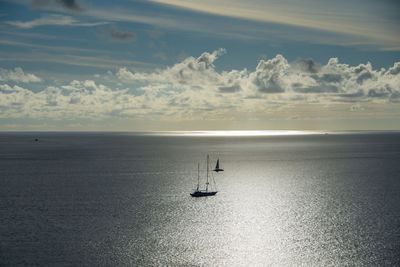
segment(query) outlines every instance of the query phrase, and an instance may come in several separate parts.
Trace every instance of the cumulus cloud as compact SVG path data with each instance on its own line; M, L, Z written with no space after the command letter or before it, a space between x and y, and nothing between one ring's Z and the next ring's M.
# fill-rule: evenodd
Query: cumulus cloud
M125 84L145 84L148 90L156 85L158 89L157 95L161 98L169 98L171 105L185 107L186 110L217 110L233 108L243 112L262 112L270 108L281 108L286 105L291 106L298 104L319 104L323 105L365 102L374 103L390 102L395 103L400 102L400 63L396 63L389 69L374 70L370 62L353 66L339 62L338 58L332 58L324 65L316 62L311 59L298 59L293 62L289 62L281 54L269 59L260 60L254 71L242 70L219 71L215 69L214 62L227 51L222 49L210 53L206 52L198 57L187 57L180 62L165 69L148 73L132 72L125 68L118 69L115 77Z
M257 116L274 113L285 114L285 108L294 108L298 105L322 105L326 107L341 103L343 112L355 111L351 114L361 114L369 110L368 105L390 103L396 106L400 101L400 63L396 63L388 69L375 70L370 63L353 66L341 63L334 57L325 64L320 64L308 59L289 62L281 54L270 59L260 60L254 70L239 70L217 71L214 65L215 61L226 52L223 48L212 52L205 52L197 57L188 57L169 67L148 72L133 72L126 68L121 68L107 77L115 79L115 85L109 82L107 86L93 80L73 81L67 84L54 86L50 85L39 91L33 91L16 85L0 84L0 117L19 117L86 118L99 119L113 117L172 119L232 119L250 114ZM11 79L8 71L1 74L2 81L16 81L16 78ZM33 81L35 76L31 76L30 81Z
M354 104L356 105L352 105L350 108L351 113L352 112L363 111L364 109L363 107L358 104Z
M335 96L346 97L360 97L379 90L388 92L399 90L399 83L400 63L396 63L387 70L373 70L371 63L355 66L339 63L338 58L331 58L326 65L321 65L310 59L299 59L290 63L280 54L269 60L260 60L254 71L250 72L245 69L217 72L213 64L216 59L226 51L222 49L209 53L203 53L199 58L189 57L174 65L163 70L157 70L151 73L133 73L123 67L116 73L117 77L126 82L140 81L144 82L169 83L176 86L189 87L210 87L218 88L221 92L244 91L255 93L270 93L274 94L293 93L336 93Z
M13 70L9 70L1 68L0 69L0 81L11 81L27 83L32 82L40 82L41 80L40 78L33 74L28 73L24 73L24 72L21 67L17 67Z
M210 53L206 52L202 54L197 58L189 57L174 65L163 70L157 70L152 73L133 73L125 68L122 68L116 73L117 77L126 82L153 82L171 84L177 87L194 88L199 86L202 87L205 85L215 86L219 85L220 75L217 71L216 73L213 63L218 57L226 52L225 49L220 49Z
M118 90L114 91L102 85L97 85L94 81L88 80L86 81L73 81L69 84L61 87L49 86L38 92L34 92L30 90L16 85L12 86L6 84L0 85L0 117L17 118L25 117L30 118L45 118L64 119L83 118L100 119L105 117L114 110L123 110L122 106L129 101L133 105L135 102L132 96L126 95L126 90Z
M174 65L163 70L158 70L151 73L134 73L122 67L115 75L123 82L140 82L150 84L159 84L184 90L210 91L210 93L234 93L240 97L249 98L259 97L264 98L274 95L278 95L282 98L289 97L296 95L315 94L326 100L330 97L336 101L348 102L352 98L362 99L368 101L379 98L383 99L394 98L400 90L400 62L387 70L373 70L371 63L361 64L356 66L340 63L337 58L331 58L324 66L310 59L299 59L290 63L280 54L268 60L260 60L254 71L250 72L245 69L217 72L213 64L216 59L227 51L221 49L211 53L205 52L197 58L189 57Z
M122 41L132 41L136 40L136 34L134 33L129 32L125 32L117 30L115 26L111 26L109 30L110 37L115 40Z
M285 91L286 86L286 82L284 77L287 72L289 65L286 59L282 55L278 55L274 58L266 61L260 60L257 66L255 71L249 75L249 78L258 91L265 93L280 93Z
M312 59L308 58L310 59L298 59L292 63L292 67L294 68L298 68L300 71L312 73L317 73L320 69L321 68L320 64L319 64Z
M393 67L391 67L388 71L388 76L389 74L392 75L398 75L400 72L400 62L396 62Z
M28 21L22 22L24 21L5 21L5 23L13 26L25 29L28 29L40 26L48 25L69 26L75 26L88 27L97 26L101 25L108 24L108 22L81 22L70 16L60 15L56 14L52 14L50 15L45 15L40 18L34 20Z
M231 92L231 93L240 91L241 87L239 86L241 85L235 84L231 86L223 86L219 87L219 90L222 92Z

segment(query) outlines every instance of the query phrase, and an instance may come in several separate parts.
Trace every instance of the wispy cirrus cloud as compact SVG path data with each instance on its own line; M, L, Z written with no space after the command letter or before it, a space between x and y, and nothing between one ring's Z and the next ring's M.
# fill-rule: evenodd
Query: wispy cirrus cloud
M31 54L19 54L18 56L10 55L0 55L0 60L6 62L6 61L19 62L42 62L53 63L63 65L91 67L99 69L104 69L108 70L121 68L121 66L130 66L130 68L141 70L148 70L153 69L161 66L156 64L136 60L122 59L118 59L109 55L110 54L104 55L105 54L99 55L83 56L68 54L55 56L52 54L43 53ZM71 74L62 73L65 75L74 76Z
M113 22L120 22L141 23L151 25L159 29L172 29L217 35L235 39L245 39L266 40L271 43L280 43L284 41L297 41L309 43L346 46L392 51L400 51L400 36L396 33L400 20L397 15L400 10L400 5L388 1L364 4L362 0L334 2L335 4L326 3L322 4L316 0L307 0L300 2L289 0L269 2L251 0L247 1L233 0L228 2L222 1L207 0L199 2L190 0L186 1L178 0L152 0L151 6L157 9L144 9L133 4L125 6L122 8L117 5L105 8L101 5L92 6L85 8L82 14L88 18ZM38 0L34 6L56 11L73 11L66 6L83 6L76 1ZM106 22L83 23L76 21L65 25L86 26L96 26ZM30 22L11 21L12 25L21 27L30 28ZM175 9L173 17L166 12L158 12L160 9L159 5L168 6L168 11ZM34 20L32 25L39 23ZM209 27L212 20L213 27Z
M117 29L113 24L112 26L110 26L109 32L111 39L125 42L128 41L135 41L136 39L136 33L128 32L121 31Z
M381 3L370 3L367 5L362 1L354 1L354 3L340 3L320 5L320 1L309 0L300 2L292 0L278 1L274 2L268 1L248 1L236 0L227 2L223 1L208 0L204 1L186 0L151 0L154 2L188 10L216 15L236 18L291 26L317 30L357 37L359 44L376 45L380 46L382 50L400 50L400 37L397 33L398 24L400 21L397 15L400 10L399 4L389 2Z
M51 25L64 26L87 27L99 26L102 25L109 24L109 22L81 22L70 16L54 14L49 14L51 15L45 15L40 18L34 20L28 21L5 21L6 24L25 29L28 29L40 26Z

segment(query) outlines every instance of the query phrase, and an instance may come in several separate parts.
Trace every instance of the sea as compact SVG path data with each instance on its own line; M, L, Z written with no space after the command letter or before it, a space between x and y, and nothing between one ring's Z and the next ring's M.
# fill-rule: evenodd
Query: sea
M89 132L77 133L47 132L1 132L0 137L0 266L400 266L400 132L350 132L259 134L253 136L193 133L111 133ZM197 186L198 162L200 166L200 187L205 185L207 154L212 170L218 158L223 172L209 174L210 187L215 181L218 192L215 196L196 198L190 196L190 192Z

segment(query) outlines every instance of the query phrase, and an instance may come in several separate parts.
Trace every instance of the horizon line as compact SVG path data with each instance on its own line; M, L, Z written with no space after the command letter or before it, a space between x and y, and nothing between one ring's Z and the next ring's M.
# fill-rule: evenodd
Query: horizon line
M81 134L89 133L129 134L148 136L176 136L221 137L234 137L247 136L251 137L264 136L279 136L302 135L317 135L340 134L385 133L389 133L400 132L400 130L174 130L176 131L170 130L167 131L163 130L146 130L124 131L112 131L90 130L84 130L78 131L74 130L70 131L57 130L49 131L23 130L0 130L0 134L13 133L54 133L83 133Z

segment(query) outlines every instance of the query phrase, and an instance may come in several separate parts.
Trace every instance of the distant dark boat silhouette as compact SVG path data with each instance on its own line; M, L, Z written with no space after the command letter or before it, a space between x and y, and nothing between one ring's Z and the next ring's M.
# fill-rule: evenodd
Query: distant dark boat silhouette
M217 159L217 161L215 169L213 171L217 172L217 173L221 171L225 171L224 170L219 168L219 159Z
M198 181L196 189L196 190L189 194L193 197L200 197L211 196L215 195L218 191L209 191L209 155L207 155L207 168L206 181L205 185L206 185L204 190L200 190L199 188L200 184L200 172L199 163L198 166ZM224 171L223 169L219 168L219 160L218 158L215 169L213 171L217 172ZM215 180L214 183L215 185Z

